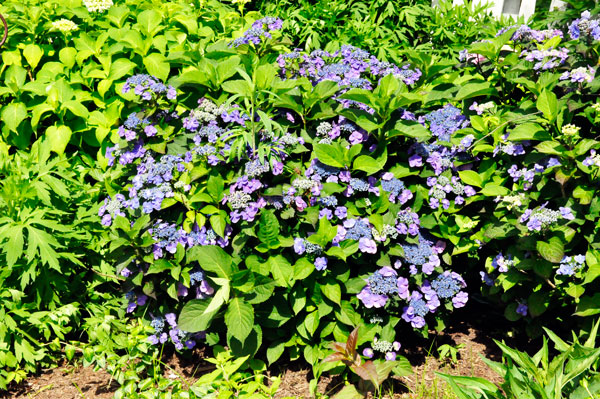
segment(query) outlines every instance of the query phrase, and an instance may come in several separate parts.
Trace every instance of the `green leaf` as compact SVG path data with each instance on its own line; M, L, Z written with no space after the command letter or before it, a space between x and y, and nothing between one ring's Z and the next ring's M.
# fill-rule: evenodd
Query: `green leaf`
M459 175L462 182L467 184L470 185L478 187L482 187L483 181L482 177L476 172L472 170L466 170L462 171L458 171Z
M274 279L279 286L286 287L291 287L292 285L294 270L290 263L284 256L280 255L276 255L269 258L267 262L269 264L269 268Z
M595 191L595 190L590 188L590 187L580 185L576 187L573 191L573 197L579 200L579 204L586 205L590 204L594 197Z
M32 44L27 44L23 50L23 54L28 63L33 71L36 68L44 53L42 49L38 45Z
M469 83L461 87L455 97L457 101L458 100L462 100L474 97L485 95L496 94L496 89L491 86L490 82L481 82L479 83Z
M530 140L549 140L550 136L547 131L538 124L534 123L525 123L516 126L509 134L509 140L515 141Z
M544 141L535 146L538 151L542 153L556 155L560 156L564 155L567 151L561 144L555 141Z
M481 194L489 197L504 196L508 195L511 191L505 187L493 184L486 184L482 189L480 192Z
M207 312L206 311L211 301L210 299L202 299L204 300L193 299L184 305L178 319L178 326L181 330L192 333L202 331L206 331L210 325L211 322L218 310Z
M329 282L321 286L321 290L325 296L333 302L337 304L339 304L341 300L341 289L338 283L334 282Z
M394 376L398 377L402 377L409 376L413 374L413 370L409 360L406 357L402 356L398 356L396 359L396 365L393 369L392 372Z
M77 51L75 48L71 47L65 47L60 50L59 54L59 58L62 63L70 69L74 67L76 60Z
M561 240L557 237L553 237L547 242L539 241L536 243L536 247L541 256L545 259L553 263L560 263L564 256L564 246Z
M167 81L170 71L170 66L166 59L162 54L158 53L152 53L144 58L143 62L149 74L154 76L163 81Z
M303 257L296 261L293 267L294 269L294 280L303 280L309 276L315 269L314 264L307 259Z
M221 247L209 245L211 246L194 246L187 251L187 261L190 262L197 261L204 271L212 272L216 274L220 277L230 279L234 271L232 265L233 260Z
M270 248L277 248L280 242L279 240L280 226L278 220L273 211L268 211L266 210L261 213L261 215L258 226L257 236L262 243L266 244Z
M418 122L403 120L399 120L395 125L393 129L388 132L387 136L390 138L398 136L404 136L413 138L418 139L422 141L426 140L431 137L431 132L426 128Z
M591 296L585 296L581 297L579 303L577 304L576 311L573 315L584 317L600 314L600 292Z
M365 396L358 391L355 386L350 384L351 385L346 385L337 393L333 397L333 399L363 399Z
M222 83L222 89L227 92L240 95L244 97L251 97L254 89L247 81L243 80L232 80Z
M319 325L319 316L318 311L315 310L307 315L304 320L304 325L308 333L312 336L316 331Z
M558 103L556 95L550 90L544 89L539 96L536 102L537 109L542 112L545 118L552 122L556 117L558 113Z
M531 316L536 317L540 315L546 311L549 305L549 294L545 292L538 291L531 294L528 299L528 306L529 312Z
M147 36L153 36L158 30L162 19L160 14L156 10L150 9L142 12L137 15L137 24L142 32Z
M368 175L371 175L383 169L386 163L387 159L387 153L386 156L381 156L376 159L371 157L367 155L361 155L355 159L353 165L353 169L362 171L367 172Z
M47 129L45 134L49 141L51 150L55 152L60 155L64 153L66 147L70 140L72 133L71 129L67 126L62 125L60 126L51 126Z
M321 144L315 144L313 148L316 156L319 161L327 165L342 168L345 166L343 162L344 158L344 153L341 148L337 145Z
M241 299L236 297L231 300L228 306L228 308L225 314L225 322L228 328L228 332L240 341L243 342L251 332L254 324L254 310L252 306Z
M120 58L111 63L110 71L108 77L111 80L117 80L129 74L137 65L128 59L124 58Z
M218 236L223 237L225 236L225 228L227 223L226 222L225 218L221 214L218 214L210 216L210 222L211 226L215 232Z
M277 341L273 343L267 348L266 354L270 366L272 364L279 359L284 352L285 348L285 342L283 341Z
M16 132L18 127L23 120L27 117L27 109L25 104L18 102L14 102L5 106L0 114L2 122L12 131Z
M6 261L8 266L11 268L22 255L24 242L23 235L23 231L21 226L14 226L9 229L7 235L9 238L7 244L4 249L6 252Z

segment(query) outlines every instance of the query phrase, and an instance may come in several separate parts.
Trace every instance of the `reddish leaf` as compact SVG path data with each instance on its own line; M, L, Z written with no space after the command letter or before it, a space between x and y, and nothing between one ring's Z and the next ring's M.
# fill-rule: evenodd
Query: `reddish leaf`
M364 380L367 380L372 382L374 386L378 389L379 387L379 380L377 370L375 365L372 361L368 361L360 366L352 367L352 370Z
M345 360L345 358L344 354L340 353L333 353L325 358L323 361L324 362L335 362Z
M346 353L345 348L345 344L343 343L336 342L332 342L330 345L331 348L336 352L342 353Z
M347 340L346 345L346 353L350 354L353 357L357 356L356 355L356 349L358 337L358 333L359 327L357 326L350 334Z

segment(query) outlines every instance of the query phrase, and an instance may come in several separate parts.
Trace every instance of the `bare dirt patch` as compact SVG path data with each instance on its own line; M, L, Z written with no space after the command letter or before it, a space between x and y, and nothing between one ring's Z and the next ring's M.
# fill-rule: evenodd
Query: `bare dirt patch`
M42 371L39 375L33 377L16 387L4 397L0 393L0 398L14 399L111 399L118 386L108 373L102 370L96 371L89 367L85 367L66 365Z

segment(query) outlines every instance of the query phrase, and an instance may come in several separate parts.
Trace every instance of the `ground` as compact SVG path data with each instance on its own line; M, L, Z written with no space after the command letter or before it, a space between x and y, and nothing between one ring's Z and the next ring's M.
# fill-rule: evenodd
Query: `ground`
M459 375L483 377L498 384L502 380L486 366L480 355L493 360L500 360L500 353L489 333L489 328L484 330L471 322L457 322L454 327L431 337L432 346L448 343L454 346L464 344L459 351L458 363L439 362L434 349L430 355L428 349L420 345L405 344L403 355L408 357L414 367L415 375L395 379L388 392L397 398L433 398L444 397L448 387L435 375L436 371ZM68 365L64 365L53 369L46 370L15 388L6 396L0 399L24 399L28 398L45 399L110 399L117 385L105 371L95 371L90 368ZM278 398L293 396L308 398L310 376L310 371L295 364L282 365L281 373L282 383L277 394ZM183 377L190 383L194 381L193 375L207 370L211 367L198 367L202 355L198 352L196 359L183 359L173 356L168 363L175 373ZM340 378L325 377L320 380L319 391L323 393L332 393L339 389L343 383Z

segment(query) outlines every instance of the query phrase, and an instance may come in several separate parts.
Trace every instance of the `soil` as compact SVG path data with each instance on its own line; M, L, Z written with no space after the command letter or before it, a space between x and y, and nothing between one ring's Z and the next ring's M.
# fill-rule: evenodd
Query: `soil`
M414 369L414 374L408 377L394 378L387 391L392 392L394 398L420 398L439 397L437 392L445 386L435 372L440 372L456 375L483 377L495 383L501 383L501 378L490 370L481 359L480 355L492 360L500 360L501 354L490 336L489 327L484 330L470 323L457 321L451 324L453 327L440 334L430 336L428 340L430 347L424 346L423 342L406 342L400 353L409 359ZM104 370L95 371L91 368L68 365L63 365L54 369L46 370L16 387L6 396L0 395L0 399L110 399L118 386ZM291 363L272 373L281 375L282 380L276 398L288 397L309 398L309 382L312 377L310 370L304 365ZM172 355L167 362L166 376L172 378L178 376L191 385L198 376L215 369L211 364L197 361L203 358L203 353L199 351L190 358L183 358ZM334 393L343 386L343 380L338 376L322 376L317 389L322 393ZM444 344L459 346L457 362L453 363L449 358L444 362L438 360L435 348ZM496 338L503 326L497 326Z
M114 391L118 388L118 384L112 380L110 374L102 370L95 371L90 367L80 367L68 365L64 365L51 369L42 371L39 375L31 378L13 389L7 396L3 396L0 391L0 399L84 399L112 399Z

